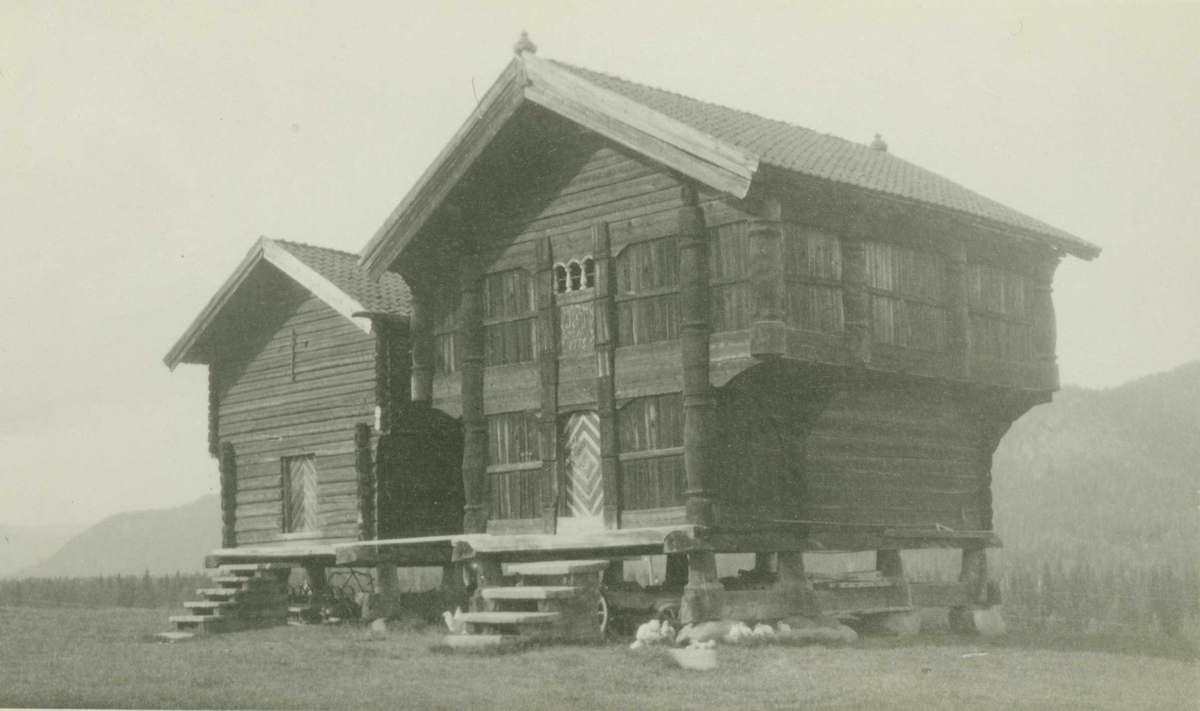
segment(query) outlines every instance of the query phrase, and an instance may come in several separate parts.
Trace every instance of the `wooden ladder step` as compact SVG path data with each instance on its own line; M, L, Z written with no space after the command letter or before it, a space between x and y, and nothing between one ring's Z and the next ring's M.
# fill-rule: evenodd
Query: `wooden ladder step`
M461 620L469 624L500 625L548 624L561 619L561 614L557 612L472 612L462 614Z
M548 561L525 563L509 563L504 565L507 575L536 576L559 576L574 575L600 572L608 568L610 564L608 560L575 560L573 561Z
M565 599L577 596L580 592L581 588L570 586L516 586L512 587L498 587L486 588L482 590L483 599L494 600L538 600Z
M463 651L480 651L520 645L524 639L520 635L473 634L468 635L449 635L443 638L443 644L452 649Z
M237 609L237 603L230 602L200 601L184 602L182 606L194 614L207 615L219 615L224 611L232 609ZM197 613L198 610L203 610L208 612L201 612Z

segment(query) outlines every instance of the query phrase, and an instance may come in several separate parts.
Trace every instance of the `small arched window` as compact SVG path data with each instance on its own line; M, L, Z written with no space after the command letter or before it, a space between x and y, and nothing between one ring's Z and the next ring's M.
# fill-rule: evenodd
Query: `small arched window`
M568 286L567 268L561 264L556 264L554 268L555 283L556 293L566 293Z
M583 261L584 282L585 288L593 288L595 285L595 265L593 257L586 257Z
M579 262L573 259L569 264L570 291L577 291L582 288L582 268Z

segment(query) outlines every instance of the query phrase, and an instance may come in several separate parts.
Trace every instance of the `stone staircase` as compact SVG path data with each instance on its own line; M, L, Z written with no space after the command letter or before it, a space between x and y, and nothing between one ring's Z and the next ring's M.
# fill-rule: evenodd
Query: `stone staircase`
M164 641L178 641L204 634L283 625L288 622L288 581L290 566L285 564L270 563L266 564L233 564L221 566L213 580L216 587L199 589L197 593L203 600L183 603L189 614L172 616L168 619L177 628L173 631L160 633L158 637Z
M508 565L503 586L479 588L472 602L472 611L462 615L460 620L465 623L464 633L447 635L443 641L448 648L465 651L490 649L518 645L531 641L583 641L601 639L604 633L603 624L606 620L606 607L600 591L601 574L608 566L608 561L565 561Z

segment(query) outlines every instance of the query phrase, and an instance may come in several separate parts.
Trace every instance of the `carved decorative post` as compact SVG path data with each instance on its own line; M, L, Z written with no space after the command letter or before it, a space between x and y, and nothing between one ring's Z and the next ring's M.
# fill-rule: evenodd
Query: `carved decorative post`
M1057 391L1059 387L1059 376L1056 353L1056 318L1052 298L1052 283L1061 255L1056 255L1039 262L1033 276L1032 292L1033 326L1033 349L1043 387L1047 390Z
M750 222L748 230L751 274L750 280L753 309L750 333L750 354L759 358L785 355L786 351L786 332L783 320L784 279L783 266L781 207L777 199L768 199L763 206L759 217Z
M209 364L208 369L208 450L211 456L217 457L219 453L219 381L215 364Z
M871 359L872 339L867 276L866 247L862 239L856 236L846 236L841 239L842 271L842 292L844 323L844 336L848 355L851 363L860 365L869 363Z
M359 540L371 540L377 538L376 515L376 481L371 446L371 429L366 423L357 423L355 427L355 467L357 476L359 513Z
M686 474L685 506L687 522L699 525L713 525L712 505L706 489L714 429L713 424L715 409L709 374L710 300L707 235L703 216L694 188L686 185L683 189L683 204L678 213L681 338L683 376L684 440L684 466Z
M595 268L594 339L597 363L597 396L600 439L602 480L604 489L604 522L607 529L620 528L620 475L617 438L614 370L615 362L615 344L613 328L615 322L615 277L607 222L592 226L593 256Z
M236 546L236 507L237 475L236 454L233 444L229 442L221 442L220 447L219 467L221 488L222 530L222 547L227 548L232 548Z
M486 533L488 515L486 470L488 458L488 434L484 411L484 343L481 300L482 280L476 260L473 255L467 257L460 272L460 303L458 317L458 337L461 350L461 407L464 430L463 473L465 499L464 516L464 533Z
M544 237L535 242L536 274L535 285L538 314L537 320L538 358L540 373L541 407L540 440L543 482L542 488L543 496L542 502L543 532L554 533L556 529L559 492L558 441L558 342L552 246L549 237Z
M390 339L393 335L391 325L380 319L373 319L372 328L375 338L375 383L376 429L380 432L389 432L391 428L392 411L391 392L391 376L392 372Z
M966 251L962 244L957 243L950 245L946 255L946 282L949 365L949 377L963 380L970 378L970 316Z
M432 290L424 280L410 279L411 300L410 305L410 334L412 345L411 402L429 405L432 401L432 384L434 369L434 341L432 317Z

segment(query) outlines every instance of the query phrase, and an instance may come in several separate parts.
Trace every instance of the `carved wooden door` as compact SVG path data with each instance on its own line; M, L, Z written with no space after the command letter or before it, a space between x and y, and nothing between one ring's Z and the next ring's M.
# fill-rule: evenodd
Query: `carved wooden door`
M600 458L599 416L595 411L574 412L565 419L563 430L563 497L557 526L560 533L603 529L604 490Z

